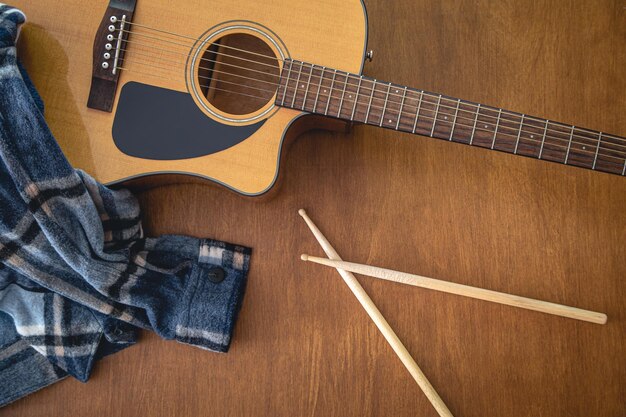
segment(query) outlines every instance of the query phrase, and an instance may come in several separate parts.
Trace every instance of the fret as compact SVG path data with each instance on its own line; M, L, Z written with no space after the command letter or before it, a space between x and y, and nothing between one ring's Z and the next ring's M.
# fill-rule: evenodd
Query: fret
M573 134L576 126L572 125L569 137L569 140L567 148L566 155L565 159L564 164L567 164L568 159L573 138Z
M369 100L365 121L364 123L367 123L368 121L369 116L371 107L371 104L374 96L374 92L376 84L376 79L374 79L372 84L371 87L371 94Z
M445 96L394 84L301 61L286 59L282 68L274 103L276 105L350 121L355 121L399 131L403 131L505 152L619 175L626 176L626 156L621 147L622 139L603 133L562 124L543 118L538 118ZM369 94L365 87L370 88Z
M524 118L525 118L525 114L522 114L522 116L520 122L520 126L518 132L517 138L516 139L516 143L514 151L514 154L517 154L517 152L520 140L521 134L523 128Z
M412 133L415 133L416 127L417 127L420 110L422 104L424 92L422 89L421 91L417 108L416 113L415 119L412 131Z
M453 120L452 126L450 134L449 141L452 141L454 131L458 113L460 104L460 99L458 99L454 115Z
M313 110L313 112L315 112L317 107L318 101L319 96L322 84L322 82L324 78L324 72L326 68L326 67L323 66L319 77L320 78L319 81L318 88L316 94Z
M593 145L588 143L588 141L595 140L587 136L577 135L577 140L572 142L572 146L569 159L569 165L572 165L592 169L594 161L595 152L592 147ZM592 134L592 132L578 128L575 130L577 130L585 134Z
M544 147L546 136L547 131L549 123L549 120L546 120L546 124L544 130L541 144L540 149L539 156L538 154L538 159L541 159Z
M310 81L313 73L314 67L314 65L311 65L311 68L309 76L307 81L306 88L303 100L302 109L303 110L305 110L305 107L308 94L310 85Z
M500 121L501 117L502 109L499 109L496 123L494 131L494 133L491 146L490 149L494 149L495 144Z
M434 135L435 127L437 119L439 108L442 96L441 94L440 96L439 94L437 103L434 117L431 131L430 135L431 137Z
M379 126L382 126L385 116L385 112L387 107L389 95L391 87L391 83L389 83L388 86L384 103L381 115Z
M357 87L355 94L355 99L351 115L350 120L353 121L358 101L360 94L360 89L363 77L359 77L359 79Z
M596 150L592 167L595 171L595 168L597 160L599 150L603 132L600 132L599 134L597 148L596 146Z
M327 101L325 110L324 115L327 115L330 103L332 98L332 94L334 86L334 83L337 72L337 70L332 70L334 71L333 74L330 87L329 90L328 99Z
M340 114L342 109L345 93L349 78L349 73L346 73L345 78L344 86L343 88L341 97L339 107L337 114L337 117L340 117Z
M407 87L404 87L404 90L398 114L398 117L395 129L398 130L401 118L402 118L402 113L405 100L407 91Z
M470 138L469 145L472 145L476 128L479 115L480 111L481 104L480 103L477 105L476 114L474 121Z
M290 76L293 63L293 60L290 60L289 63L289 69L287 75L284 89L283 94L281 105L284 105L285 100L287 91L288 89L288 85L290 80Z
M301 76L302 68L304 64L302 61L300 64L300 70L299 70L293 97L291 105L292 109L294 106L298 90L298 86L300 81Z

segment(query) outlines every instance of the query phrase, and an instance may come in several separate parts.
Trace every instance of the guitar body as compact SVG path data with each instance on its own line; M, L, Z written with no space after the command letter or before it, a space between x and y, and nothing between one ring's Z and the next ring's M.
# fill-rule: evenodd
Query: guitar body
M199 96L208 92L190 93L202 83L189 75L195 50L197 59L196 71L205 60L201 47L194 39L217 39L216 33L244 34L256 37L266 44L264 48L275 55L281 71L283 58L295 58L354 73L361 73L367 37L367 19L364 6L360 0L339 1L327 0L320 1L298 0L263 2L255 0L183 0L173 3L168 0L137 0L130 28L158 28L156 35L169 41L159 52L148 46L152 40L131 33L110 112L87 107L91 87L95 37L108 5L105 0L95 2L69 1L61 8L52 1L13 2L26 13L29 23L23 29L19 45L21 58L46 104L46 116L52 131L72 165L88 172L101 182L115 183L152 174L175 173L195 175L224 185L244 195L260 195L269 190L276 181L284 142L309 127L326 127L305 112L274 106L272 98L259 108L232 117ZM131 53L142 49L151 53L144 60ZM327 119L328 126L346 123ZM239 99L243 103L248 97L242 95ZM172 37L167 32L185 36Z

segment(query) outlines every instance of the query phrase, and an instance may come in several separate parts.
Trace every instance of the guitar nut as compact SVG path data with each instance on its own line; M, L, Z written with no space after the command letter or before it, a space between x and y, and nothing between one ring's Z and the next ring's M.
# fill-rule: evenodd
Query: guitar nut
M102 64L102 68L107 69L109 68L109 64L107 62L103 62Z

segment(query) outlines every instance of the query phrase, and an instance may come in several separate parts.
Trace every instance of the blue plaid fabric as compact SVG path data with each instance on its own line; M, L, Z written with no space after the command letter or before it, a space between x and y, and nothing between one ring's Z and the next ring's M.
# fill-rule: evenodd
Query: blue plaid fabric
M0 4L0 407L69 375L86 382L96 360L136 343L138 329L149 329L163 337L218 352L227 352L245 287L250 255L250 249L217 241L179 236L144 238L137 201L128 190L112 190L98 183L87 174L69 165L46 125L43 116L43 104L26 75L17 63L15 43L25 16L18 10Z

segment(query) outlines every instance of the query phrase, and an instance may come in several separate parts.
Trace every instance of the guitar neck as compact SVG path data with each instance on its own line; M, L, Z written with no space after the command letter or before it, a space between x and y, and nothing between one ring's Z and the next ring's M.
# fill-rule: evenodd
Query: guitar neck
M626 138L502 109L382 81L299 61L287 60L282 71L275 104L312 113L386 128L509 153L624 176L626 175Z

